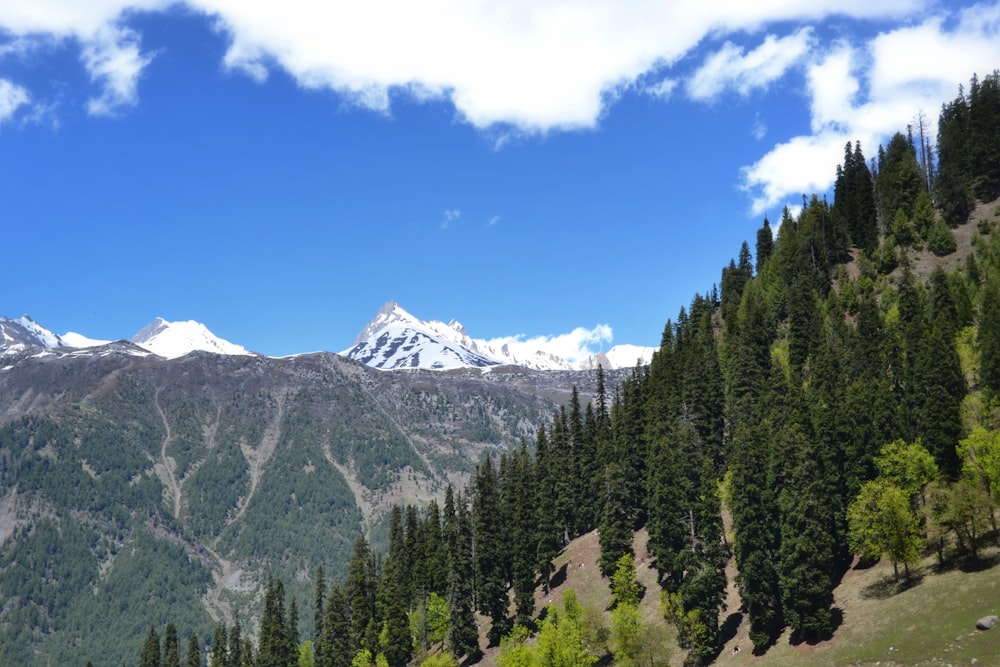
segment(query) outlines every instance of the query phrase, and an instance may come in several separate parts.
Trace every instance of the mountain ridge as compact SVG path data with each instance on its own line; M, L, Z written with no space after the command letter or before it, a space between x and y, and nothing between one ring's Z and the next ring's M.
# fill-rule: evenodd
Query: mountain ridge
M462 368L486 369L510 365L545 371L594 370L600 365L606 369L628 368L649 363L655 348L624 344L577 359L565 359L540 347L539 338L525 340L520 336L489 340L473 338L457 319L448 322L420 320L393 301L387 301L357 336L352 346L338 354L381 370L419 369L430 370L450 370ZM192 320L173 322L157 317L126 341L148 352L170 360L197 351L226 355L249 355L257 353L213 334L203 323ZM18 319L0 318L0 357L63 348L97 351L116 341L93 339L75 332L58 335L25 315Z

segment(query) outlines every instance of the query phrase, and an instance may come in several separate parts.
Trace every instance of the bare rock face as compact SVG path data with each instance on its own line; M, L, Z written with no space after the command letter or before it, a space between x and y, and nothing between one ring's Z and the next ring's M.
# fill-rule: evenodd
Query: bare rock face
M987 630L993 628L997 624L999 619L997 615L990 615L982 618L977 621L976 625L977 629L982 630Z

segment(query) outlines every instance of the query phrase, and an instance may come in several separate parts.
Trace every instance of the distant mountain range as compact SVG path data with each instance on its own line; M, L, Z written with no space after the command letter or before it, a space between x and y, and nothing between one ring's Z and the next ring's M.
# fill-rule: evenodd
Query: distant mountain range
M410 369L443 370L513 365L538 370L591 370L600 365L607 369L629 368L649 363L655 348L627 345L619 345L582 359L568 360L539 349L530 341L507 341L500 344L470 337L459 322L424 321L415 317L394 302L387 302L359 334L351 348L341 351L341 355L381 370ZM151 353L170 360L196 351L227 355L249 355L253 353L242 346L217 337L204 325L195 321L170 322L158 317L127 341L133 345L132 353L140 355ZM98 350L114 342L92 339L74 332L57 335L26 315L16 319L0 317L0 354L6 356L62 348Z

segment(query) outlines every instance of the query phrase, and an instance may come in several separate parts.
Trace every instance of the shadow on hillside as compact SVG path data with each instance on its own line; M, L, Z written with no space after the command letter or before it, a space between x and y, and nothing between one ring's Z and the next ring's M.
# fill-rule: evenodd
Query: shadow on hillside
M958 569L966 573L981 572L992 568L1000 563L1000 552L996 552L984 557L982 556L977 559L970 556L961 559L957 564Z
M557 588L566 582L567 576L567 568L568 566L565 562L553 575L550 580L550 591Z
M833 607L831 610L831 624L829 632L821 634L812 634L806 635L796 632L792 634L789 640L791 645L796 646L804 643L812 646L828 640L832 638L843 623L844 619L844 615L843 610L839 607Z
M886 599L920 585L924 581L925 571L922 567L912 569L909 579L903 576L897 581L892 575L882 577L862 589L860 593L861 597L867 599Z
M743 620L744 616L743 612L735 612L728 615L726 619L722 624L720 628L720 642L723 646L736 636L739 627Z

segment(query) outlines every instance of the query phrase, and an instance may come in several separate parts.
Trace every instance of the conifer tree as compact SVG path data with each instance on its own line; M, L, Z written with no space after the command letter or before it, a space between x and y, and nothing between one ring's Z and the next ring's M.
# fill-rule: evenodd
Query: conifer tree
M535 477L532 462L527 450L527 443L522 438L520 446L513 458L511 487L513 491L509 500L513 505L513 522L511 534L512 568L512 578L516 611L516 622L526 626L530 622L534 614L534 598L537 555L536 511L535 502L536 498Z
M599 531L599 539L601 550L599 565L602 576L609 577L613 574L621 557L633 555L633 519L631 509L627 504L627 485L621 466L615 463L608 463L604 469L604 482L602 486L603 504L603 515Z
M346 602L342 588L338 584L333 584L326 599L324 611L323 632L317 652L317 660L316 667L349 667L354 654L351 649L349 620L347 614Z
M412 657L413 650L408 613L402 584L399 580L399 570L395 568L387 568L384 596L384 628L383 632L385 640L381 648L390 667L404 667Z
M938 172L935 184L936 193L944 220L951 227L955 227L965 222L968 218L973 206L969 120L968 102L960 88L959 96L951 103L943 104L938 123Z
M554 569L553 562L560 550L561 538L556 522L555 507L556 486L551 453L544 424L537 431L535 449L535 523L536 541L535 568L540 573L543 587L546 595L549 591L550 580Z
M264 607L261 619L257 660L258 667L285 667L295 659L296 653L289 632L290 627L288 615L285 610L285 595L284 584L280 578L276 581L269 579L264 601ZM225 639L220 645L225 652ZM215 647L213 643L213 657Z
M466 656L472 662L477 661L480 655L479 638L474 612L475 606L475 572L473 560L473 531L467 501L460 493L456 499L456 532L455 547L449 556L450 570L448 603L451 611L451 619L448 640L448 644L455 656Z
M507 583L504 564L508 550L503 538L503 528L497 475L491 460L488 456L477 469L474 480L474 495L473 499L476 582L478 606L481 612L491 619L491 627L488 634L491 644L496 645L507 630L507 612L508 608Z
M140 655L139 667L161 667L161 650L159 636L154 626L150 626L150 630L146 637L142 651Z
M162 667L180 667L180 654L178 634L175 626L173 622L168 622L165 629Z
M776 490L769 475L770 467L763 464L771 457L766 444L770 434L770 422L765 420L753 428L746 423L738 424L734 435L731 463L732 479L730 488L734 535L733 549L738 569L736 580L742 602L750 621L750 638L756 650L761 650L773 641L782 623L781 598L776 562L780 540L779 517Z
M765 217L761 227L757 231L755 251L756 249L756 272L760 274L766 261L770 258L773 250L774 242L773 234L767 217Z
M228 650L226 656L226 667L241 667L241 663L243 655L243 643L241 626L237 617L233 627L228 632Z
M914 147L909 139L898 131L891 139L888 145L880 156L878 174L876 182L881 208L881 219L887 222L892 220L897 210L902 210L908 219L912 217L914 203L922 186L922 181Z
M320 645L320 640L323 634L324 610L326 591L325 571L321 565L316 568L316 579L313 609L313 622L314 632L313 637L314 647L318 653Z
M781 442L784 464L784 482L780 488L781 534L778 556L779 582L785 619L793 631L806 638L823 638L833 630L832 602L837 563L834 524L834 502L830 497L822 457L797 424L793 423L784 429Z
M193 631L189 636L185 661L185 667L202 667L202 664L198 639L196 634Z
M980 365L979 381L986 395L987 405L993 399L1000 396L1000 280L995 273L991 273L983 286L981 299L980 320L977 339Z
M211 658L210 667L228 667L229 663L229 656L227 643L228 639L227 629L224 623L219 622L216 626L213 635L211 647ZM271 587L271 582L269 582L269 591Z
M1000 71L995 71L984 77L981 82L973 78L973 84L970 88L969 113L968 117L970 141L970 163L975 166L974 183L974 192L977 198L983 201L991 201L1000 196Z
M349 652L352 656L362 649L377 650L377 646L371 644L372 629L375 625L375 597L376 579L373 572L371 552L366 538L362 535L355 540L351 559L349 563L344 586L350 627L349 635L350 639Z

